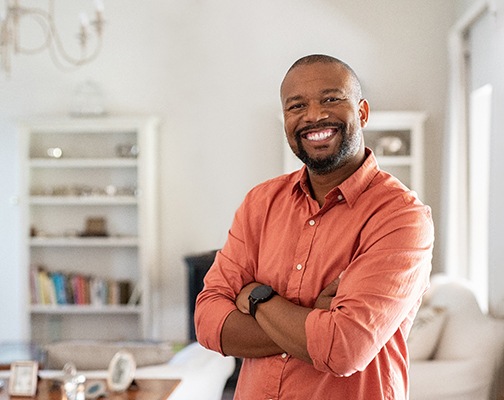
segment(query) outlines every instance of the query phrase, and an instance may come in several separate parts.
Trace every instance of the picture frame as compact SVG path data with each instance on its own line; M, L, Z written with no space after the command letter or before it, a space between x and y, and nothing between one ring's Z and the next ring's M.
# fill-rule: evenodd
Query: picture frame
M136 361L131 353L123 350L116 352L109 365L107 380L108 389L114 392L122 392L128 389L133 380L136 369Z
M38 362L34 361L19 361L11 363L9 383L8 391L10 396L28 396L33 397L37 391L38 377Z

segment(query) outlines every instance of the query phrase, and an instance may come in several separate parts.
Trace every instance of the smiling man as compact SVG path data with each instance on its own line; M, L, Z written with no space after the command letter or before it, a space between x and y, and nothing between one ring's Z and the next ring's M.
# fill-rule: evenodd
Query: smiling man
M343 181L360 167L365 157L362 128L366 125L369 113L368 101L362 98L360 83L352 69L346 64L340 61L329 62L330 58L323 56L311 56L299 60L290 68L282 84L281 93L286 135L290 146L296 156L307 165L311 177L320 177L328 183L327 189L331 189ZM323 203L324 199L320 195L319 202Z
M368 101L362 98L360 83L354 71L339 59L323 55L311 55L298 60L288 71L280 87L286 136L292 150L306 165L299 171L270 180L253 188L237 211L225 245L205 278L205 287L198 297L195 318L198 341L206 347L224 354L244 358L234 399L366 399L408 399L408 357L406 340L423 294L428 286L434 236L430 209L419 201L416 195L395 178L380 170L371 149L365 148L362 131L370 115Z

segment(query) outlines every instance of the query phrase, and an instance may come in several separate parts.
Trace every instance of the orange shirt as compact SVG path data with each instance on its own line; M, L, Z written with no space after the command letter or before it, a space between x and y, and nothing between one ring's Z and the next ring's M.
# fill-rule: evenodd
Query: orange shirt
M198 295L195 319L198 340L206 347L222 353L220 335L225 319L235 307L234 301L243 286L254 281L270 285L278 294L296 304L312 308L320 292L341 274L341 281L330 310L314 309L308 316L305 326L308 350L313 362L313 366L287 354L244 360L234 399L252 400L267 399L316 399L347 400L408 399L408 360L406 340L422 296L428 286L434 235L430 209L396 179L378 168L374 155L367 149L367 157L364 163L354 174L328 194L323 208L309 196L305 169L267 181L251 190L236 213L227 241L205 278L205 289Z

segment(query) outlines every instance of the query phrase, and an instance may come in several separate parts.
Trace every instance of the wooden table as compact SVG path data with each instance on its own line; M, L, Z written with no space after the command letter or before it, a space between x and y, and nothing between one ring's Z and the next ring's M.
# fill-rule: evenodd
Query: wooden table
M166 400L181 381L180 380L142 379L135 380L137 386L124 392L118 393L107 392L107 397L102 399L109 400ZM35 399L44 400L62 400L62 394L61 390L52 379L42 379L39 381L37 393L35 397L30 397L8 396L8 382L6 382L6 387L0 393L0 400L31 400ZM91 379L89 382L97 380Z

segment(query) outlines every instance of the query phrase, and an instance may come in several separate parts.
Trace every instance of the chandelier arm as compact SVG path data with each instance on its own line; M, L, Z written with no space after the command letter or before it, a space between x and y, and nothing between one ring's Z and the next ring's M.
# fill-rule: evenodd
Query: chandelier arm
M56 67L64 71L72 71L78 69L79 67L96 59L100 51L101 45L101 41L99 47L98 45L93 54L86 58L80 59L66 59L61 53L56 50L55 46L51 46L49 49L49 53L52 60Z
M79 66L85 64L94 60L98 55L101 49L101 36L96 35L97 39L97 45L93 53L87 56L85 55L79 58L72 57L66 50L58 33L53 19L52 18L49 20L54 46L61 59L65 60L67 63ZM85 47L83 44L81 47Z
M10 49L12 46L12 51L15 51L16 43L16 38L14 34L15 29L17 21L16 18L9 19L9 12L10 2L7 7L7 13L4 18L1 25L0 38L0 42L2 62L2 68L9 76L11 69L11 53Z
M38 47L30 48L23 47L21 41L17 41L17 45L15 50L17 53L30 55L35 54L41 52L50 46L51 40L51 34L50 27L47 21L49 17L49 15L41 10L33 9L22 9L21 16L28 16L32 18L40 26L43 31L44 35L44 40L42 44Z
M69 72L77 70L79 66L68 62L62 62L61 57L56 50L54 46L49 47L49 53L51 60L52 60L54 65L59 69L65 72Z
M8 71L8 67L7 48L7 26L4 20L0 21L0 57L2 68L7 71Z
M9 75L10 73L11 68L10 55L8 50L7 45L2 45L0 51L1 49L1 65L3 70Z

